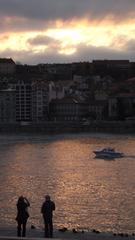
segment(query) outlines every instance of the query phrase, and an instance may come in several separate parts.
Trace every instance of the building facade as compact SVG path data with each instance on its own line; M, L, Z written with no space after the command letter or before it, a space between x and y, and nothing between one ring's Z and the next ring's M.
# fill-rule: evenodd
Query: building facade
M15 109L16 103L15 94L15 90L11 89L7 89L5 90L0 90L0 123L15 123L16 121L16 113Z
M32 105L31 88L31 83L27 83L23 81L19 81L19 79L16 85L16 121L18 122L23 121L28 122L32 121Z
M0 58L0 74L14 74L16 69L16 65L14 61L10 58Z
M52 120L55 121L67 121L65 122L74 121L81 121L88 111L88 105L85 103L81 101L74 98L66 97L62 99L56 99L51 101L50 106L50 115Z
M32 82L32 121L35 122L42 122L48 120L49 104L49 86L47 82L42 80L37 80Z

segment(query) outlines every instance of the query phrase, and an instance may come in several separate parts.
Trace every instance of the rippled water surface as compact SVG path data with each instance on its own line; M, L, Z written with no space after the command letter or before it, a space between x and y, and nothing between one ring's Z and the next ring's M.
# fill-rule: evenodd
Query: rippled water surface
M43 227L43 222L40 210L45 194L50 194L56 205L56 210L54 216L54 224L56 228L63 226L70 228L77 227L83 229L98 229L101 231L115 231L131 232L135 231L135 136L128 136L95 134L80 134L76 135L42 136L13 135L15 136L8 135L0 136L0 225L15 225L16 207L16 203L18 196L23 194L29 199L31 204L29 224L33 224L39 227ZM125 157L120 159L110 160L96 159L92 151L107 146L113 147L119 151L124 152Z

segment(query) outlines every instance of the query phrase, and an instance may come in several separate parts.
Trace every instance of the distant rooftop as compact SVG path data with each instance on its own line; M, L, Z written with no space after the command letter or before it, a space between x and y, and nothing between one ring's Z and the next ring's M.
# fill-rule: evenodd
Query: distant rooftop
M15 64L15 62L11 59L13 58L0 58L0 63L11 63Z
M102 60L94 60L91 62L96 63L117 63L115 64L122 63L129 63L129 60L109 60L106 59Z

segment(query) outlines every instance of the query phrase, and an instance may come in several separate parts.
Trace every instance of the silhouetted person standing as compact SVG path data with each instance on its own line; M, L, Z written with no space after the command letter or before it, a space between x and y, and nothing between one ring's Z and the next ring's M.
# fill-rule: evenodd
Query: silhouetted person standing
M45 227L45 237L53 237L53 222L52 220L53 216L53 212L55 209L55 203L52 201L51 200L49 195L46 195L45 197L45 201L42 206L41 208L41 212L43 215Z
M17 229L17 236L20 237L25 237L26 235L26 228L27 220L29 216L28 212L28 208L30 205L29 201L27 200L28 199L22 196L20 196L17 203L17 215L16 220L18 224Z

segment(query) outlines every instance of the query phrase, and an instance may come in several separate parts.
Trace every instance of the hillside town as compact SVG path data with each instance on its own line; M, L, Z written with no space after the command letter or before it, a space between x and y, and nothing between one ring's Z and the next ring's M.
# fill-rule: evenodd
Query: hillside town
M135 62L131 62L128 60L94 60L91 62L82 62L67 64L50 64L24 65L20 63L15 63L13 59L9 58L0 58L0 126L7 128L9 126L41 126L45 124L49 126L60 124L60 126L65 126L64 124L69 126L78 125L79 127L84 126L88 126L94 122L125 122L135 120Z

